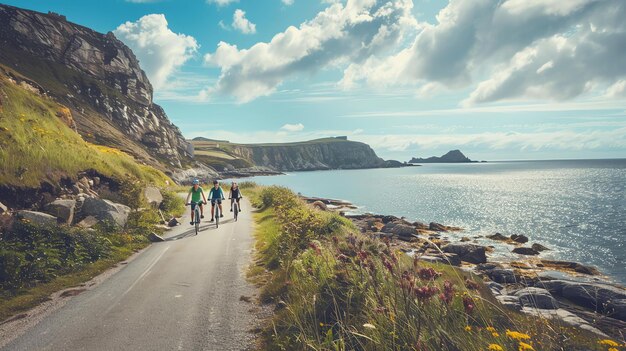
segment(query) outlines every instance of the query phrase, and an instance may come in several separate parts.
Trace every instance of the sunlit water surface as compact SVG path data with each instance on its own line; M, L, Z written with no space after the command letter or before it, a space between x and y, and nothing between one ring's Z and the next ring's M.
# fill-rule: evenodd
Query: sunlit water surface
M286 186L305 195L348 200L360 207L358 211L403 216L410 220L433 221L465 228L458 236L483 235L499 232L507 234L518 233L528 235L532 243L537 241L554 250L543 253L541 257L573 260L597 266L616 281L626 285L626 189L626 159L618 160L539 161L462 164L431 164L418 167L393 169L321 171L292 173L280 176L256 177L249 179L261 184ZM495 258L514 257L507 249L501 248ZM494 242L483 240L483 244Z

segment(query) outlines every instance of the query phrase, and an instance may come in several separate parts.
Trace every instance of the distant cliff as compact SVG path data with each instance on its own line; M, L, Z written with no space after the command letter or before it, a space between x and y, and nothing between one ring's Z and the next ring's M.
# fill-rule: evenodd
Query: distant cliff
M0 63L36 82L46 94L69 108L77 130L85 139L93 143L116 147L134 155L142 161L162 168L181 167L189 151L187 143L177 127L171 123L162 108L152 102L153 89L132 51L111 33L103 34L67 21L64 16L52 13L45 14L0 4Z
M440 157L435 157L435 156L424 159L425 158L412 158L408 163L466 163L477 162L471 160L467 157L459 150L453 150Z
M216 163L216 157L230 166L230 169L245 168L253 168L276 171L301 171L316 170L400 167L406 165L397 161L386 161L379 157L367 144L348 140L344 137L318 139L304 142L265 144L237 144L203 138L197 138L192 141L194 145L196 157L200 159L207 158L207 162Z

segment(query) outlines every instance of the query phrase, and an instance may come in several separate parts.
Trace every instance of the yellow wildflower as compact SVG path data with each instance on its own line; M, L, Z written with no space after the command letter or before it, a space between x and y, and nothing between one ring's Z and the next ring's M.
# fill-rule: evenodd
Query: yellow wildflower
M491 344L488 346L488 350L493 351L504 351L504 350L500 345L496 344Z
M470 332L472 330L471 326L467 326L463 329L466 329L464 330Z
M620 351L616 348L612 347L607 350L609 351Z
M519 345L518 350L521 351L534 351L534 348L529 344L522 342L520 342Z
M494 332L496 332L496 329L494 327L490 326L489 326L485 328L487 329L486 330L493 333Z
M494 337L499 337L499 333L495 332L493 332L492 335Z
M601 340L598 342L602 345L604 345L612 347L618 347L619 345L618 343L612 340L608 339L603 339L605 340Z
M514 331L511 331L507 329L506 334L509 337L518 340L525 340L530 339L530 336L526 334Z

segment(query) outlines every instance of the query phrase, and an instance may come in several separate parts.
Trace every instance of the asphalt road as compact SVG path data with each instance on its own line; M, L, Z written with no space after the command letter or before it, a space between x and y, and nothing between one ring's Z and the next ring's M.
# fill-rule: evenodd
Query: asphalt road
M209 209L198 236L187 221L166 234L168 241L154 244L118 272L91 290L86 291L71 299L66 305L47 316L43 320L7 345L1 350L245 350L250 346L254 338L250 331L254 326L254 317L251 312L252 305L241 300L242 295L248 297L254 294L254 289L245 280L245 267L250 260L252 223L249 203L244 202L244 211L240 214L238 222L234 222L230 212L226 212L218 229L209 221Z

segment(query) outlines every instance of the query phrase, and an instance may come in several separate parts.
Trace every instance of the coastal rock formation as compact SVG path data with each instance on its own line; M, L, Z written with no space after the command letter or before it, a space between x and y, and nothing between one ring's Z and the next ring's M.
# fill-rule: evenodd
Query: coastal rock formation
M34 211L25 210L17 211L17 218L28 221L36 225L43 226L52 226L57 224L57 218L51 215L45 213Z
M303 142L279 144L251 144L247 145L231 144L231 153L258 166L265 167L278 171L295 171L341 169L351 169L397 167L403 164L383 160L366 144L360 142L350 141L345 138L327 138Z
M460 150L452 150L440 157L433 156L428 158L412 158L408 163L468 163L475 162L466 157Z
M30 80L13 75L13 79L20 80L38 93L47 95L69 108L58 116L75 129L88 141L117 148L134 155L145 162L160 168L181 167L181 161L188 155L188 145L177 127L170 122L162 108L152 102L153 89L132 51L111 33L102 34L85 27L69 22L62 16L52 13L45 14L0 4L0 63L26 77Z

